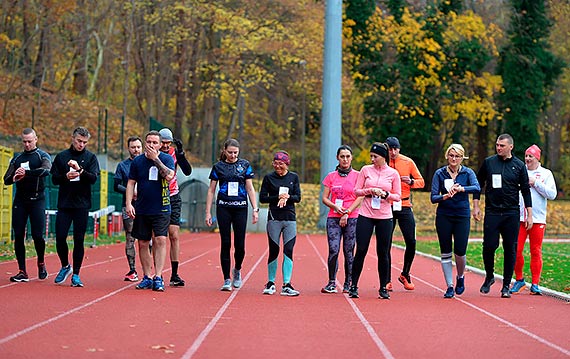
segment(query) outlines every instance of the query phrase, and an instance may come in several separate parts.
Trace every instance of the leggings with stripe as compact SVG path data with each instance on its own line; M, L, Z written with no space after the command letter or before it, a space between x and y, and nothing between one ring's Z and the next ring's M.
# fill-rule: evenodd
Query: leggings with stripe
M277 259L279 254L280 244L279 246L281 234L283 237L283 254L284 254L282 267L283 281L284 284L290 283L292 275L293 263L293 250L296 240L296 221L290 221L268 220L267 225L268 242L269 246L268 265L268 280L271 282L275 282L277 267Z

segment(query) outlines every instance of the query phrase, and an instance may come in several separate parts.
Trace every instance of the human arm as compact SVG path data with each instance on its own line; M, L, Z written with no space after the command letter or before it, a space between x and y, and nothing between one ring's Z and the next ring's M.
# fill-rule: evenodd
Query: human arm
M15 181L14 179L16 171L14 160L12 160L9 165L5 173L3 178L4 182L4 185L9 186L7 185L12 185Z
M192 169L191 165L185 156L182 143L180 140L175 138L173 142L175 144L176 148L175 154L178 166L179 166L182 172L183 173L187 176L191 175Z
M474 198L473 201L472 217L477 221L480 221L481 219L480 200Z
M164 178L168 183L175 177L174 165L173 158L165 154L162 161L160 157L161 152L149 145L145 145L145 150L144 154L147 159L151 160L158 170L160 176Z
M207 193L206 201L205 218L205 223L209 226L211 226L213 222L212 221L211 209L214 197L215 191L218 181L212 179L211 178L209 187Z
M131 218L135 218L136 213L135 212L134 206L132 205L132 201L133 201L136 182L134 179L129 179L127 185L125 195L126 200L125 207L127 215Z
M253 179L250 178L246 179L245 184L246 190L248 194L249 200L252 206L252 222L253 224L257 223L259 216L259 209L257 204L257 200L255 190L253 184Z
M541 196L549 200L554 200L557 195L557 190L555 180L550 170L543 170L543 180L536 180L536 177L529 177L529 182L530 186L534 188Z
M44 177L49 175L52 165L50 156L46 153L38 150L40 154L41 162L41 163L40 167L32 169L26 170L25 171L25 176L38 177Z

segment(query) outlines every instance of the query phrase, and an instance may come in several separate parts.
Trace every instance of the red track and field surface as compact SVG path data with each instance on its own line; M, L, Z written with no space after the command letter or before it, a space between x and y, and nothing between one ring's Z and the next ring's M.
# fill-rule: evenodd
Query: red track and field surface
M267 240L265 234L248 234L242 288L229 293L219 291L223 279L219 265L219 238L217 233L183 233L181 241L180 275L187 280L187 287L169 288L163 293L135 289L135 284L121 280L128 268L123 243L86 249L86 257L81 273L85 288L54 285L53 280L59 266L57 255L45 258L50 275L46 281L37 280L34 258L28 260L28 267L34 276L29 283L10 283L8 277L18 268L14 261L0 264L1 321L0 330L0 358L233 358L321 358L325 357L386 358L570 358L570 309L568 302L544 296L532 296L526 291L509 299L500 298L500 280L493 286L490 295L481 295L478 290L483 280L481 275L470 272L466 275L466 293L453 299L443 299L444 282L439 261L417 255L412 270L415 291L407 291L395 280L399 274L403 253L398 247L392 250L394 289L389 300L378 300L377 259L373 253L374 239L359 284L360 299L350 299L344 294L322 294L319 289L327 283L327 244L325 235L299 235L294 253L293 286L302 292L299 297L281 297L278 290L273 296L260 294L267 280ZM343 281L344 273L340 269L338 279ZM164 275L167 281L170 274L168 269ZM277 282L279 288L281 276L279 271Z

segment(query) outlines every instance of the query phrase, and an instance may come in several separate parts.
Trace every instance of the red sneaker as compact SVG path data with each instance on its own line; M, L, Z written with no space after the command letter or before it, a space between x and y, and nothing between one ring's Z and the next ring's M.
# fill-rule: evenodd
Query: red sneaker
M398 279L404 286L405 289L408 290L413 290L415 289L415 285L411 282L411 279L409 275L407 277L403 275L400 275Z

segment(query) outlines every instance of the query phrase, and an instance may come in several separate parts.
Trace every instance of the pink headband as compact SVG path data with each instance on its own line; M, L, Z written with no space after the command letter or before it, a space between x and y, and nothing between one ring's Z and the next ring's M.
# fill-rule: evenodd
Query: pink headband
M533 144L533 145L526 149L525 154L530 154L536 158L538 160L540 160L541 154L541 150L537 145Z
M287 165L290 165L290 158L288 154L284 152L276 152L274 156L274 160L278 160L283 162Z

